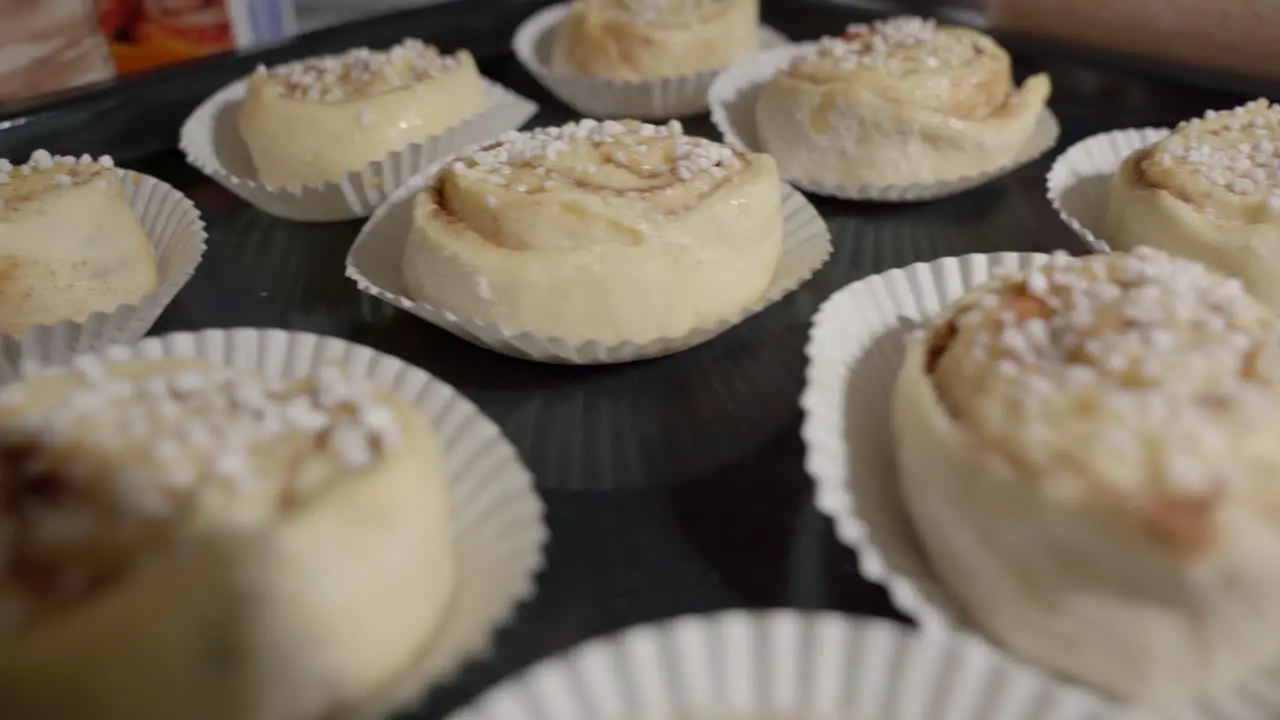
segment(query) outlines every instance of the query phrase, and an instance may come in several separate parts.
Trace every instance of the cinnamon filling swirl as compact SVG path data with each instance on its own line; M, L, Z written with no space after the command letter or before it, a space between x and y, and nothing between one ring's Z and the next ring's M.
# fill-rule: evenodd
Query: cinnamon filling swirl
M993 39L975 30L911 16L902 16L849 27L844 34L799 46L780 71L764 82L755 100L756 133L764 149L776 158L783 177L850 188L937 182L988 173L1019 157L1042 124L1052 84L1045 73L1034 74L1015 87L1010 56Z
M841 36L821 38L811 53L797 58L786 72L795 78L819 84L842 81L852 77L874 75L895 79L895 84L877 88L877 92L922 109L931 109L962 120L982 120L1002 112L1014 91L1011 61L1007 53L990 37L965 28L938 25L935 20L911 16L900 16L867 24L850 25Z
M643 219L669 220L693 209L723 188L748 161L744 152L701 138L685 135L678 120L659 126L633 121L598 121L587 119L561 127L509 133L466 157L455 160L426 192L433 216L442 221L462 223L501 247L517 250L552 249L614 243L637 245L651 238ZM554 242L547 243L536 218L543 213L584 220L606 218L614 213L632 216L635 222L609 222L614 232L564 233ZM530 224L502 222L500 205L529 202ZM583 201L584 197L598 199L598 203Z
M405 247L403 276L408 296L466 317L481 319L518 332L609 342L675 337L757 301L774 275L782 249L781 189L773 159L687 135L676 120L661 126L632 121L586 121L506 135L444 168L427 191L414 197L414 221Z
M633 80L691 74L724 68L757 50L759 39L759 0L578 0L556 31L552 53L552 67L559 71L623 80Z

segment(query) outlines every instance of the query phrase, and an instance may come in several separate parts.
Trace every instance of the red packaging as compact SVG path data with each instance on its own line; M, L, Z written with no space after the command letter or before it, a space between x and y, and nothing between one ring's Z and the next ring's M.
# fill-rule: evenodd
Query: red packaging
M236 47L230 16L229 0L96 0L98 19L110 42L111 52L120 73L125 74L226 51Z

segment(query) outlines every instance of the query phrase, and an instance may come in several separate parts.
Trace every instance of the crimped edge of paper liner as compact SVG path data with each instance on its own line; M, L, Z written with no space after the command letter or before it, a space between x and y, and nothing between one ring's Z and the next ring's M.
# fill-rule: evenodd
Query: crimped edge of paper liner
M953 625L956 608L935 577L911 527L897 486L888 416L890 389L895 382L899 364L872 355L882 386L870 381L864 387L884 391L884 405L852 416L848 409L855 403L849 385L854 368L867 357L868 348L887 332L907 324L926 322L949 302L997 272L1019 270L1043 263L1049 256L1037 253L974 254L918 263L864 278L848 285L831 295L816 312L806 346L805 386L799 401L803 412L801 432L805 447L805 469L815 483L814 505L832 519L838 540L858 553L862 576L885 587L897 609L925 627ZM884 413L866 423L881 422L885 439L879 472L887 477L867 478L855 471L849 438L866 424L852 428L849 420ZM892 524L893 544L878 542L858 500L860 488L882 500L884 517L875 518Z
M449 716L448 720L597 720L603 718L659 720L694 718L771 718L913 720L1080 720L1097 717L1098 703L1092 696L1057 682L1031 668L1012 663L979 637L950 631L918 632L897 622L828 612L732 610L704 615L692 615L634 627L590 641L537 664L486 692L470 705Z
M76 354L94 351L111 344L133 342L145 335L193 275L207 248L207 235L201 214L189 198L162 180L127 169L116 169L126 197L155 253L157 272L157 287L134 304L123 304L111 311L94 312L82 321L69 321L32 327L20 335L0 335L0 373L19 367L27 358L47 352L68 358Z
M549 57L545 55L551 45L547 35L557 29L569 12L572 1L546 7L532 14L521 23L512 39L512 51L523 66L550 94L585 116L651 120L696 115L707 111L707 90L722 69L710 70L697 73L644 80L624 81L551 70ZM765 49L787 45L791 40L780 31L762 24L759 29L759 47Z
M933 569L910 521L899 487L888 412L906 338L891 338L890 333L926 323L964 294L996 276L1044 265L1051 256L1039 253L1004 252L949 257L886 271L851 283L829 297L815 315L806 349L805 386L800 398L805 469L814 482L814 505L832 520L838 540L857 553L860 575L885 588L896 608L926 631L970 631L965 615ZM1101 704L1098 718L1136 720L1267 720L1280 716L1280 661L1235 693L1174 708L1150 709L1122 704L1066 680L1060 682L1096 697ZM870 460L874 468L855 469L855 444L861 444L881 456ZM854 372L865 362L869 374L854 385ZM1028 668L1033 665L1009 655L1009 661ZM893 352L874 347L882 340Z
M572 342L562 338L542 336L527 332L510 332L496 325L466 317L412 299L400 293L401 278L384 278L391 287L381 287L369 278L361 258L386 243L401 243L397 258L403 255L403 243L408 238L410 226L388 227L396 221L387 219L392 212L411 217L410 208L405 207L453 161L452 157L442 160L397 190L363 227L347 255L346 273L362 291L409 312L470 342L508 356L541 362L565 364L616 364L674 354L708 341L777 302L805 283L827 262L833 251L830 231L824 219L804 196L782 183L783 249L774 278L761 299L729 318L711 325L695 328L679 336L663 337L641 343L626 342L607 344L598 341ZM792 278L780 280L778 276L785 263L796 265ZM453 157L464 156L480 148L482 143Z
M519 604L533 596L548 537L543 505L535 489L532 475L497 425L462 394L435 376L394 356L343 339L303 332L261 328L232 328L170 333L144 339L135 345L115 345L94 353L108 361L190 356L231 367L257 370L271 376L296 377L311 374L323 365L338 364L354 376L372 381L424 413L441 441L449 480L457 577L453 597L420 656L373 698L341 714L342 718L378 717L418 701L428 689L448 681L466 664L487 655L496 631L510 622ZM30 358L24 369L0 368L0 385L73 360L52 347L46 355Z
M435 161L460 149L521 127L537 113L539 105L499 84L484 78L490 104L485 110L445 130L367 164L361 169L346 173L340 181L296 187L275 187L263 185L255 180L256 175L237 174L223 165L219 147L233 134L238 141L239 134L234 115L235 109L243 99L248 78L240 78L211 95L188 116L181 129L179 146L188 163L250 204L271 215L302 222L328 222L367 217L401 185ZM254 172L252 160L246 148L240 147L243 157L238 161L245 173ZM221 134L218 127L220 120L224 124Z
M1110 252L1111 248L1104 238L1103 226L1109 202L1111 179L1128 156L1161 140L1172 131L1167 128L1144 127L1116 130L1090 136L1072 145L1055 160L1046 178L1046 190L1049 201L1062 220L1095 252Z
M921 202L949 197L977 187L1035 161L1047 153L1056 145L1061 133L1060 122L1049 107L1041 110L1032 133L1013 160L986 172L911 184L847 186L806 180L802 178L786 177L786 181L806 192L836 199L890 203ZM721 73L712 83L708 91L708 102L713 123L728 144L754 152L764 152L756 136L754 107L744 108L739 112L732 111L740 102L750 103L761 86L779 72L791 59L815 46L815 42L806 42L762 52L737 64Z

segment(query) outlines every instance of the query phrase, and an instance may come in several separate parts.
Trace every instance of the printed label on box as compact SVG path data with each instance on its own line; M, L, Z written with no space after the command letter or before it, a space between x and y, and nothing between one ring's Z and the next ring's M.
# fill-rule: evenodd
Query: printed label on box
M99 23L108 39L119 73L126 74L286 37L291 29L286 4L280 0L96 0Z

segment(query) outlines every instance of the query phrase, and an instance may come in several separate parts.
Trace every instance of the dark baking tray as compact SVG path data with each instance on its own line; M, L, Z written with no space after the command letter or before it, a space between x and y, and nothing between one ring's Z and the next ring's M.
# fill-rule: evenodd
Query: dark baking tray
M878 206L814 199L832 228L836 250L829 264L797 292L716 340L674 357L622 366L593 368L537 365L490 353L358 292L343 274L343 259L360 223L309 225L280 220L254 210L188 166L174 149L180 121L205 95L257 65L357 45L386 45L406 35L475 51L486 74L543 104L535 124L561 123L575 116L532 81L506 50L515 25L544 1L487 0L444 5L333 29L254 53L223 56L113 84L0 117L0 156L23 157L37 146L65 153L111 152L122 165L163 178L188 194L203 211L210 233L209 250L196 275L155 328L155 333L211 326L274 326L338 335L407 358L456 386L502 426L537 476L553 534L537 596L501 634L493 656L472 666L408 717L439 717L496 681L546 655L620 626L686 613L738 606L824 608L895 617L883 593L859 579L855 555L836 543L829 523L813 509L798 432L804 344L811 314L830 293L853 280L897 266L949 255L1004 250L1084 250L1044 200L1044 175L1054 154L977 190L942 201L919 205ZM1167 125L1211 107L1228 107L1269 90L1245 81L1083 53L1022 39L1001 37L1013 50L1020 73L1049 70L1056 84L1052 105L1065 127L1060 148L1097 131L1129 126ZM867 17L864 10L812 0L764 0L766 21L795 38L815 37ZM705 116L685 123L694 133L714 133Z

